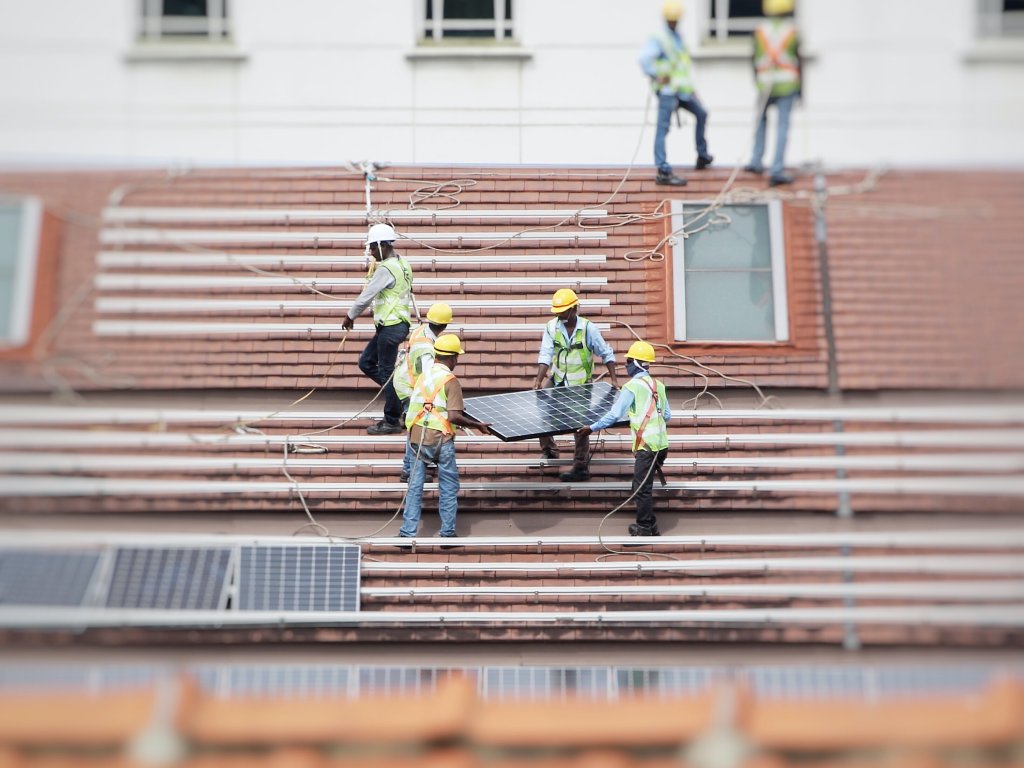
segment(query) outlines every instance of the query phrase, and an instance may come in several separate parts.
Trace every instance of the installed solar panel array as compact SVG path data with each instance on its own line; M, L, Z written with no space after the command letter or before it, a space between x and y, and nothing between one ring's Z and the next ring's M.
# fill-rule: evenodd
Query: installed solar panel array
M107 608L210 610L225 608L231 549L193 548L122 548L117 550L106 601Z
M283 611L354 611L359 609L359 547L355 545L331 545L306 547L280 546L245 546L241 548L238 576L238 610Z

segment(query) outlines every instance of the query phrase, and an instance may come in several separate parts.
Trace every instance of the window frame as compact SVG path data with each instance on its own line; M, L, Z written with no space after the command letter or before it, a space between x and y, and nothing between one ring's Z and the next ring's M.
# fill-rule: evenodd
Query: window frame
M762 15L755 17L749 17L749 21L738 18L734 20L729 16L730 0L706 0L707 6L705 17L707 24L707 32L705 39L709 42L721 44L742 39L747 39L751 36L758 25L768 17Z
M762 202L738 203L743 206L765 206L768 216L774 323L774 339L687 339L686 304L685 237L673 237L671 250L671 286L673 326L671 336L673 342L714 345L778 345L791 343L788 291L788 273L786 261L784 219L782 202L778 200L770 200ZM682 227L684 207L705 206L711 205L712 201L676 199L671 202L671 230L676 231ZM722 205L722 209L728 209L730 205Z
M420 43L434 44L446 41L470 45L492 40L499 43L514 43L518 41L516 34L516 0L508 0L510 18L506 20L505 15L506 0L493 0L492 4L493 12L491 16L478 19L444 19L444 8L445 0L422 0L419 16L421 25ZM493 30L492 34L460 36L446 36L445 31L477 30L475 29ZM427 17L428 3L431 8L431 19Z
M139 15L138 38L139 42L164 42L171 41L188 42L205 41L220 43L231 40L231 18L229 10L229 0L207 0L207 14L201 17L168 16L163 13L163 0L139 0ZM188 28L193 26L193 21L196 31L192 34Z
M976 9L977 13L978 36L982 38L997 39L1024 39L1024 10L1006 10L1003 6L1005 0L978 0Z
M28 344L32 335L37 283L40 267L39 263L43 224L43 205L39 197L0 195L0 203L7 205L16 205L22 210L19 228L18 248L15 258L11 302L9 311L10 329L7 335L0 335L0 351L7 352L21 348Z

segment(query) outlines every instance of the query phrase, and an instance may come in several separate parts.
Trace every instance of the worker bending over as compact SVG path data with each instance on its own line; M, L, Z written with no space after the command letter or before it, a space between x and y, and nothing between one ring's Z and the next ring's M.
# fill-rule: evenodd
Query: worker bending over
M605 341L596 325L578 315L579 298L572 289L562 288L553 294L551 312L557 315L545 325L538 361L539 367L532 388L536 390L548 387L576 386L592 383L593 357L598 356L607 367L612 386L619 387L619 382L613 350ZM589 437L576 432L574 460L571 470L560 475L560 480L567 482L589 480ZM544 458L558 458L558 449L552 436L546 435L539 439Z
M386 224L375 224L370 227L366 243L369 251L374 259L364 288L353 304L342 324L343 330L351 330L355 321L372 301L375 333L360 356L358 365L361 371L384 389L384 418L367 429L367 433L373 435L400 434L403 430L401 421L402 407L391 380L399 348L409 333L413 275L409 263L394 251L393 244L397 237L394 229Z
M621 420L628 413L635 457L632 490L635 494L636 520L628 529L631 536L660 536L653 508L652 491L655 473L660 471L667 455L668 444L667 423L671 418L671 411L663 383L650 376L649 367L655 360L654 349L648 342L635 341L627 352L626 369L630 379L623 387L609 412L589 427L581 427L576 434L586 436L604 429Z
M434 343L452 320L453 315L451 307L445 303L438 302L432 305L426 315L427 322L420 325L411 332L399 351L393 379L393 385L397 396L401 402L403 411L407 411L408 401L411 395L413 384L419 375L432 364L434 357ZM400 480L404 482L408 481L413 457L413 453L407 444Z
M414 382L405 423L409 430L408 443L414 456L409 482L400 537L416 537L421 515L422 491L427 461L438 464L440 537L456 537L457 496L460 487L458 467L456 463L454 426L476 427L486 432L491 423L482 422L464 413L462 387L453 372L458 362L458 356L464 352L459 337L453 334L446 334L439 337L433 345L434 361Z

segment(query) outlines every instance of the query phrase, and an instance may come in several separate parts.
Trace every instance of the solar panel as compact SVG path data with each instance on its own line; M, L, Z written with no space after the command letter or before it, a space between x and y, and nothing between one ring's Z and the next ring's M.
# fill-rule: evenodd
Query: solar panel
M82 605L100 557L99 552L68 551L18 550L0 550L0 605L62 606L73 607Z
M214 610L224 608L231 549L227 548L117 548L106 603L107 608Z
M358 545L346 544L327 545L242 546L238 573L238 610L319 611L355 611L359 609L360 551Z
M591 384L568 387L559 387L469 398L464 400L464 412L480 420L492 423L491 431L503 441L514 441L547 435L567 433L595 422L610 409L618 392L607 382L596 382Z

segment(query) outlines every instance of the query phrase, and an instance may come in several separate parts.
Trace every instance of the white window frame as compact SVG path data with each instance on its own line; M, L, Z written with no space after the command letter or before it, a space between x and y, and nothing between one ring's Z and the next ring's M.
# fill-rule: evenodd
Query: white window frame
M21 210L21 220L19 229L18 248L15 256L11 303L7 310L10 320L10 330L6 336L0 336L0 348L7 349L22 347L29 341L37 275L37 264L41 233L43 206L39 198L0 197L0 203L7 205L17 205Z
M1018 38L1024 36L1024 11L1008 11L1003 9L1003 0L978 0L978 26L979 36L989 38Z
M732 339L716 340L704 339L692 340L687 337L685 290L685 237L675 236L672 248L672 272L674 341L692 341L699 344L738 344L743 345L784 343L789 341L789 319L782 205L777 199L763 203L743 203L744 206L761 205L767 206L770 238L772 286L774 313L774 340L754 340ZM683 208L711 204L710 201L685 200L673 200L671 204L673 230L679 230L683 224Z
M425 41L434 43L442 41L447 31L472 30L493 30L493 34L484 34L468 37L448 38L463 42L470 43L492 37L497 41L515 41L516 0L510 0L510 20L505 20L505 0L493 0L493 16L480 19L444 19L444 10L445 0L432 0L432 19L427 19L428 0L422 0L420 16L423 26L421 38ZM432 32L432 37L427 37L427 31ZM506 31L510 33L507 39L505 35Z
M157 41L170 39L192 41L199 39L207 39L211 42L221 42L230 39L230 20L227 8L227 0L208 0L207 14L203 17L166 16L163 12L162 0L137 0L141 5L139 36L142 41Z
M738 31L753 33L757 25L767 17L762 16L745 19L731 19L729 15L730 0L706 0L708 4L706 17L708 25L708 39L715 42L725 42L729 40L731 35L734 40ZM712 9L715 13L712 19Z

